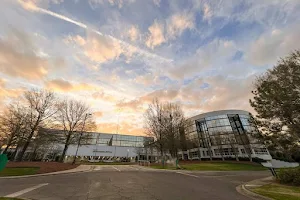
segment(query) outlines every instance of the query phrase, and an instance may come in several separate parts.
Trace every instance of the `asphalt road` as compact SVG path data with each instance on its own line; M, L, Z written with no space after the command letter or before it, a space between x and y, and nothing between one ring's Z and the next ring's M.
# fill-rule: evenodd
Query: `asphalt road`
M189 172L156 170L135 166L97 166L93 171L81 173L34 177L29 178L7 179L0 179L0 196L12 195L16 195L21 198L40 200L145 200L191 200L195 199L199 200L248 200L250 199L238 193L235 188L241 184L259 178L270 176L269 172L265 171L255 172Z

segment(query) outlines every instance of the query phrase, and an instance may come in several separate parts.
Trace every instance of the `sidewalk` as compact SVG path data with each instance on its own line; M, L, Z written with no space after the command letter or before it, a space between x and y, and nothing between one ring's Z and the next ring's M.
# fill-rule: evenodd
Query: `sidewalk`
M0 177L0 179L7 179L22 178L35 177L42 176L57 175L64 174L77 173L90 171L95 167L91 165L79 165L79 166L73 169L66 170L54 172L47 173L41 174L28 175L20 176L12 176Z
M270 177L259 179L254 180L246 183L242 185L236 187L236 190L240 193L244 195L253 199L262 200L272 200L272 199L258 194L251 191L251 189L252 189L265 185L273 183L274 177L270 176Z

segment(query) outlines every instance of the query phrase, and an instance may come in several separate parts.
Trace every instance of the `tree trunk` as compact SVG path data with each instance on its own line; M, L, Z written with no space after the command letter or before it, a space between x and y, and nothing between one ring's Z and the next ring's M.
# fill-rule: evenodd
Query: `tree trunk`
M31 155L29 160L31 161L35 158L36 154L35 156L38 146L39 145L35 145L33 153Z
M163 149L161 147L161 158L163 169L165 165L164 159L163 150Z
M24 145L21 152L20 151L20 155L18 155L18 159L16 160L21 161L22 161L24 154L26 151L30 143L32 137L33 137L35 129L32 129L32 130L28 138L27 139L27 140Z
M63 162L64 160L65 155L67 151L69 145L69 141L71 136L71 132L69 131L67 136L66 141L64 148L64 149L61 156L59 160L59 162Z
M235 152L236 161L240 161L239 160L237 153Z
M2 154L6 154L8 149L9 148L11 144L7 144L7 145L3 152L2 153Z
M221 150L221 153L222 161L225 161L224 156L223 150Z
M254 162L253 161L251 154L249 154L249 158L250 162Z
M19 148L19 144L18 143L14 151L12 156L12 160L15 161L17 160L17 153Z
M12 134L8 142L6 147L2 153L5 154L7 153L7 151L11 145L12 143L12 138L14 137L14 133L13 136Z

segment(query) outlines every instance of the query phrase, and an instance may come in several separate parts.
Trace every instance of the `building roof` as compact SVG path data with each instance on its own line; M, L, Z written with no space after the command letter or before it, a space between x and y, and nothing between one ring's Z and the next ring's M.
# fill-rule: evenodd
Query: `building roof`
M202 113L198 115L194 116L188 119L193 120L194 120L202 118L210 117L219 115L236 114L249 115L249 112L248 111L240 110L217 110L219 111L215 111L204 113Z

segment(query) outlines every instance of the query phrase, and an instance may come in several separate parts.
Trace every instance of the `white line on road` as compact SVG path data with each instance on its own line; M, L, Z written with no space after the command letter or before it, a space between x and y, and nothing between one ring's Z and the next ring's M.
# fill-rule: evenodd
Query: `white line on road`
M114 169L120 172L121 170L113 166L112 166Z
M98 166L93 170L99 171L97 170L102 170L102 167Z
M181 172L176 172L176 173L189 176L198 178L198 176L194 175Z
M136 170L141 170L139 168L131 166L128 167L132 168Z
M29 192L44 186L48 185L48 183L43 183L45 184L41 184L28 188L25 189L11 194L4 196L7 197L17 197Z

